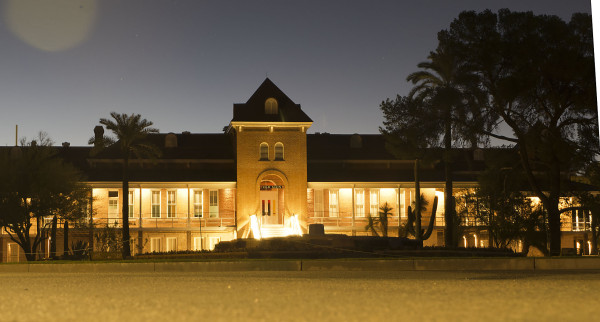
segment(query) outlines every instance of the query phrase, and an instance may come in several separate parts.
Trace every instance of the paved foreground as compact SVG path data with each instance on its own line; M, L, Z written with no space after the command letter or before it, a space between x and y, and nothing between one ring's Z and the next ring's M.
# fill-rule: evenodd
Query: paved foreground
M577 321L596 320L600 313L600 271L548 273L491 272L482 273L463 272L270 272L138 273L0 273L0 321L155 321L159 320L178 321L223 320L232 321L453 321Z

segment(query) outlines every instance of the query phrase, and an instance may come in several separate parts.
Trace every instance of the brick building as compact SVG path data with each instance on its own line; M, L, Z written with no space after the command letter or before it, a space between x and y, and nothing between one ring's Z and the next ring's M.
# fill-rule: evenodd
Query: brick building
M59 154L84 172L92 192L90 217L72 228L73 239L90 239L100 229L118 229L121 224L121 207L124 197L129 199L129 220L133 253L212 249L218 242L238 238L262 238L307 233L309 224L322 223L326 232L353 235L368 235L367 217L378 213L380 207L386 203L393 209L389 221L390 235L397 235L397 227L407 219L406 210L414 199L413 160L398 159L387 151L382 135L364 135L306 134L313 122L307 114L267 78L246 103L233 105L233 117L226 131L217 134L173 133L152 135L147 139L162 149L162 156L157 160L131 159L130 164L130 191L121 191L121 161L115 148L108 147L99 154L90 155L91 147L59 147ZM421 191L430 202L437 196L438 204L433 233L424 245L444 245L444 172L440 161L423 167L421 178ZM457 160L453 173L455 195L477 186L477 174L484 168L482 150L457 150ZM563 247L589 248L589 214L574 213L564 219ZM462 224L466 227L459 240L460 245L471 247L488 247L487 229L473 217L466 217ZM18 246L2 233L2 261L24 261ZM42 256L48 256L47 242L40 251ZM103 135L103 129L95 128L96 135ZM58 252L62 254L62 243L58 242ZM429 219L424 217L424 227Z

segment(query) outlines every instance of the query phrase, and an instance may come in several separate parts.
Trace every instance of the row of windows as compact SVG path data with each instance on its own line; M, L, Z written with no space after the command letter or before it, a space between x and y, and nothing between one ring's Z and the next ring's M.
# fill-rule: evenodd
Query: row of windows
M166 244L164 248L161 245L162 238L158 237L151 237L150 240L150 252L174 252L178 251L177 237L165 237ZM191 249L195 251L206 250L213 250L220 241L221 237L193 237L193 249Z
M339 190L334 189L330 189L328 195L328 208L330 217L339 217ZM365 191L357 189L354 196L355 216L360 217L365 217ZM379 213L380 201L379 202L380 197L379 190L371 189L368 194L369 198L369 213L371 216L375 216ZM314 196L315 198L315 212L317 216L322 216L323 206L323 194L316 192Z
M203 218L203 190L199 189L200 190L193 190L192 202L193 210L193 216L197 218ZM161 218L162 214L161 195L161 191L155 190L157 191L151 191L151 218ZM119 214L118 199L119 201L118 191L108 191L108 211L109 217L117 217ZM176 195L176 191L166 191L167 195L166 216L168 218L176 218L176 206L177 200ZM213 218L218 216L218 190L209 190L209 217ZM128 198L129 218L135 218L136 212L136 200L134 197L134 191L129 191Z
M275 147L275 156L274 160L277 161L283 161L284 159L284 147L283 143L279 142L277 142L274 147ZM260 161L268 161L269 159L269 147L268 143L264 142L260 144Z

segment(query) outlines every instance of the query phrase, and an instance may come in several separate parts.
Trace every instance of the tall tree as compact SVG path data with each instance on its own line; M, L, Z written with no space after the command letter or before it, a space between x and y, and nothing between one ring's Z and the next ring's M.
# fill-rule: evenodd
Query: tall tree
M535 15L530 12L512 12L504 8L496 14L490 11L461 13L448 30L443 30L438 35L440 48L451 48L478 78L479 87L486 93L487 100L480 105L482 114L496 117L500 120L492 131L483 131L487 135L516 144L525 175L533 193L539 198L547 212L551 255L560 255L561 245L559 199L570 173L580 170L585 163L591 161L598 152L598 118L596 104L591 15L575 13L568 24L556 16ZM501 132L503 126L509 128L512 133Z
M455 239L453 235L453 220L455 212L452 193L453 185L451 165L453 141L455 145L466 144L476 147L480 139L478 133L463 126L468 120L472 128L474 123L484 127L477 109L473 107L478 100L478 89L474 84L476 79L465 69L457 56L452 53L450 49L440 47L429 55L429 60L417 65L422 69L409 75L406 79L415 85L408 96L404 97L397 96L396 100L388 99L380 104L385 117L384 126L381 130L388 138L394 150L403 150L416 155L418 159L425 156L418 150L434 147L443 147L444 151L443 155L445 182L445 203L444 207L445 227L445 244L453 247Z
M129 223L129 202L128 198L129 184L129 162L132 157L141 158L157 158L161 153L158 147L150 143L146 139L148 134L154 133L158 133L158 130L152 127L152 122L141 118L140 114L120 114L115 112L111 112L112 119L101 118L99 123L105 126L108 130L112 131L114 138L107 136L102 138L102 144L95 142L94 138L90 139L90 144L96 143L99 147L113 145L119 150L122 161L122 235L123 241L122 254L124 259L131 257Z
M44 231L46 227L44 218L60 217L72 220L80 219L87 215L86 208L89 198L89 189L81 183L81 174L73 167L57 156L56 149L47 145L51 142L40 135L40 145L35 140L25 146L9 149L3 149L0 153L0 224L12 240L22 248L28 261L35 260L38 248L44 240ZM32 228L35 235L31 236Z

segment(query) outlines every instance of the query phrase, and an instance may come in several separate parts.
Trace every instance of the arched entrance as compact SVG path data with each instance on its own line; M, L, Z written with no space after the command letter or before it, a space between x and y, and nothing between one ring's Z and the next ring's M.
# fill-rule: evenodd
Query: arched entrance
M285 188L283 180L278 176L273 174L269 174L260 179L259 190L259 198L258 215L261 217L262 225L283 225L283 219L285 206L284 201L284 194Z

